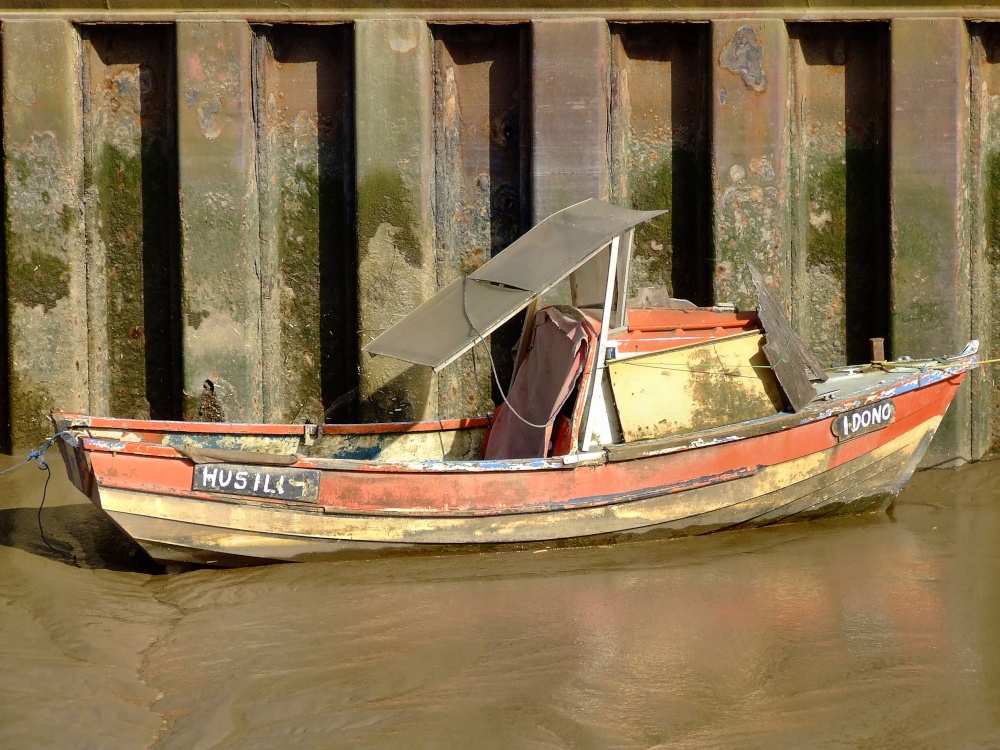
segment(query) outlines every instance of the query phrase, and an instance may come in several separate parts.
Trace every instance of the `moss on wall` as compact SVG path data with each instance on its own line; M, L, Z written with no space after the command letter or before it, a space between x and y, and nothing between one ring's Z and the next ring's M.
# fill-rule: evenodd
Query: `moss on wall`
M420 243L413 229L417 226L414 215L413 200L400 175L393 170L376 170L365 175L359 182L357 201L358 209L358 235L361 252L365 252L369 242L376 234L381 224L388 224L395 228L392 238L394 245L410 266L418 268L421 264L421 252Z
M14 447L23 449L35 447L52 434L52 428L47 416L56 406L47 384L33 381L27 374L15 372L11 372L10 391L11 402L18 405L17 414L18 418L11 421L11 437Z
M839 155L828 160L808 175L808 189L807 263L809 267L823 266L843 283L846 271L847 223L847 172L845 159Z
M148 416L149 406L146 400L146 346L144 298L142 161L139 155L130 155L114 145L106 143L102 148L94 174L99 202L99 231L106 253L106 280L109 389L109 409L112 416L127 417Z
M673 262L673 227L672 204L673 178L671 158L667 156L654 160L645 160L641 167L633 169L629 175L629 203L632 208L642 210L666 209L666 213L649 222L645 222L636 227L634 252L636 259L643 262L644 278L635 280L638 285L651 284L664 286L674 293L672 280Z
M9 299L13 302L30 308L41 305L46 313L51 311L60 300L69 295L69 265L64 259L33 248L27 258L16 255L8 259L7 277ZM8 232L7 238L10 246L17 246L17 238Z
M281 349L288 390L282 404L285 420L301 419L305 414L314 420L321 419L322 406L317 406L321 391L320 374L321 343L320 338L320 273L319 180L315 164L309 168L296 164L293 176L283 181L279 193L276 231L282 288L281 303Z

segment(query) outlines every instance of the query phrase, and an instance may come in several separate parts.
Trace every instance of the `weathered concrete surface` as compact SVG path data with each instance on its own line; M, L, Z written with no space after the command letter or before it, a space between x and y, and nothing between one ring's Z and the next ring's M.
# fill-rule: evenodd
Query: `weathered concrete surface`
M662 286L674 295L702 304L711 304L714 261L712 249L710 59L710 27L706 24L620 24L612 26L612 55L610 123L611 199L616 203L638 209L667 209L667 213L637 228L629 293L643 286Z
M165 26L104 26L85 29L83 111L87 245L90 354L90 409L97 413L123 417L176 419L181 415L179 255L176 142L176 71L173 28Z
M994 24L977 24L972 27L971 102L971 153L969 201L970 213L970 267L972 300L971 327L974 335L979 338L984 356L993 357L1000 343L1000 315L996 311L996 290L1000 289L1000 63L1000 31ZM987 453L995 455L1000 451L1000 373L995 366L985 366L971 375L971 448L973 457L978 458Z
M7 309L9 336L9 400L12 441L17 448L33 447L52 432L46 416L50 409L84 410L88 409L87 288L81 191L83 168L78 90L79 39L72 25L64 20L8 20L2 27L5 168Z
M262 337L265 420L270 422L325 421L325 410L357 386L357 351L355 283L353 111L353 50L349 25L317 27L263 26L255 40L258 129L258 179L261 207ZM334 422L353 418L353 397L329 415Z
M959 19L901 20L892 23L892 172L893 195L892 338L894 355L955 354L971 338L969 253L966 240L967 224L966 178L969 119L969 38L965 24ZM962 389L954 401L924 461L924 466L972 459L969 389Z
M715 300L733 302L742 308L756 306L746 263L755 265L781 299L788 301L790 293L789 149L789 94L788 38L785 24L778 20L729 19L712 23L713 127L715 226Z
M434 27L435 240L438 287L443 287L459 276L467 275L498 253L530 227L529 172L530 167L528 94L529 30L525 25L495 26L456 26ZM440 414L452 417L471 416L492 412L494 401L490 359L481 343L441 373L439 383ZM511 351L522 329L519 317L490 336L491 353L501 382L506 390L512 370Z
M425 22L413 20L366 20L355 22L356 119L358 282L358 316L361 344L366 343L435 293L437 287L430 185L433 178L432 102L433 98L431 38ZM359 377L360 411L365 420L422 418L437 415L437 378L429 370L381 357L361 356Z
M1000 15L994 5L983 0L895 0L861 6L852 0L712 0L660 0L656 3L645 0L518 0L517 4L498 0L468 0L460 4L452 0L349 0L332 4L325 0L201 0L196 3L177 0L171 3L149 0L38 0L17 0L7 4L16 10L52 12L58 10L99 22L112 18L142 21L171 21L182 13L229 12L277 23L314 22L340 22L364 15L383 14L387 16L401 14L430 21L468 22L470 12L490 21L522 21L529 15L545 13L574 14L578 13L601 14L632 20L700 20L714 15L727 14L773 16L780 14L794 20L820 21L923 16L944 12L964 13L974 19L997 19Z
M608 51L609 42L607 24L599 19L538 21L532 22L532 207L534 222L539 221L555 211L587 198L606 197L608 191L607 152L608 110L607 97Z
M481 355L438 376L388 360L359 357L357 348L454 278L499 250L527 225L572 202L597 195L632 205L671 208L668 218L639 233L635 284L658 283L698 301L754 302L740 273L746 260L756 263L788 304L798 328L828 362L863 359L870 335L886 336L893 355L949 354L975 334L991 357L1000 338L993 302L1000 278L995 222L1000 122L999 47L988 24L973 25L973 47L965 20L1000 11L980 8L920 21L911 5L851 11L851 25L843 6L706 7L686 0L679 6L643 6L639 14L546 3L533 8L596 12L556 17L487 4L481 18L447 5L445 15L401 5L352 17L350 7L320 9L309 20L353 21L349 26L306 26L294 11L254 9L255 33L247 22L155 11L173 25L140 28L113 14L114 26L86 26L97 15L7 19L4 29L5 156L8 365L0 369L1 413L11 415L13 439L26 448L49 431L43 415L52 406L131 416L193 416L204 379L213 381L228 419L319 419L332 405L348 405L327 419L350 420L356 383L366 420L462 415L488 408L487 367ZM932 450L930 461L973 458L999 443L1000 391L990 368L973 376L973 412L963 391ZM504 342L493 336L496 360L504 368Z
M532 164L532 209L534 224L556 211L588 198L608 198L609 176L607 151L608 131L608 97L609 33L607 24L600 19L534 21L532 25L531 134ZM581 301L603 297L603 279L585 271L574 274L571 282ZM564 282L553 294L553 301L570 301L570 284Z
M183 344L185 416L193 418L204 380L212 380L228 421L258 421L263 417L260 336L261 303L259 209L255 175L255 139L251 89L251 30L245 22L205 21L180 21L177 25L178 93L178 133L183 296Z
M832 366L865 361L870 355L869 339L889 337L889 313L888 54L888 24L801 24L790 27L793 74L792 147L792 319L797 329L822 362Z

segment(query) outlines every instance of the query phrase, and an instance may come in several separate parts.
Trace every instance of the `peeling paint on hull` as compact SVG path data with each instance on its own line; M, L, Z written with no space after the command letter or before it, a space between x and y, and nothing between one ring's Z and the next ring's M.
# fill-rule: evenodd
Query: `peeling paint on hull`
M721 441L690 440L686 446L629 458L603 452L555 459L495 461L432 461L389 463L298 456L294 467L321 470L318 503L306 504L192 491L193 463L166 445L135 440L81 439L78 455L86 453L95 482L77 484L90 487L92 500L157 559L231 565L232 559L297 560L386 549L495 545L548 545L624 539L649 533L664 536L685 535L885 507L911 475L974 359L953 362L951 369L887 376L892 382L815 409L796 423L785 413L731 427L737 434ZM889 397L895 402L896 418L882 429L841 442L831 428L834 417L860 404Z
M124 490L101 490L101 505L116 523L156 559L206 563L213 554L295 561L367 550L446 547L456 545L557 545L561 542L577 543L586 536L593 544L650 535L664 538L693 535L843 513L849 509L880 510L886 508L914 467L916 448L926 445L940 420L935 417L874 452L850 461L831 473L819 470L806 458L772 467L760 475L640 499L628 505L575 512L560 510L504 518L394 519L320 515L293 515L277 509L223 506L216 502L161 498Z

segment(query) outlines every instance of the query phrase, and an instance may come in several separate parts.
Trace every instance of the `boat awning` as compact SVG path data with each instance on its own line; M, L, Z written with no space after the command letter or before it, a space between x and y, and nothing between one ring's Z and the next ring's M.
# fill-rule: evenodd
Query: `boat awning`
M594 257L616 237L643 222L660 215L664 211L637 211L590 199L552 214L470 275L455 280L363 348L371 355L383 355L440 370L531 303L533 299L549 290Z

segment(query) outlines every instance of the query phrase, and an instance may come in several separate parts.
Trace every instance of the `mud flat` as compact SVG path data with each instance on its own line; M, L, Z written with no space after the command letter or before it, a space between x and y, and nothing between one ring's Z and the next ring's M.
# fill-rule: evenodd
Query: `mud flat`
M76 555L76 566L44 545L35 518L45 474L29 465L0 480L0 747L70 748L588 747L599 748L681 747L986 746L1000 738L1000 467L983 463L955 472L918 473L889 513L687 539L541 552L395 558L162 574L75 492L55 465L42 520L52 546Z

